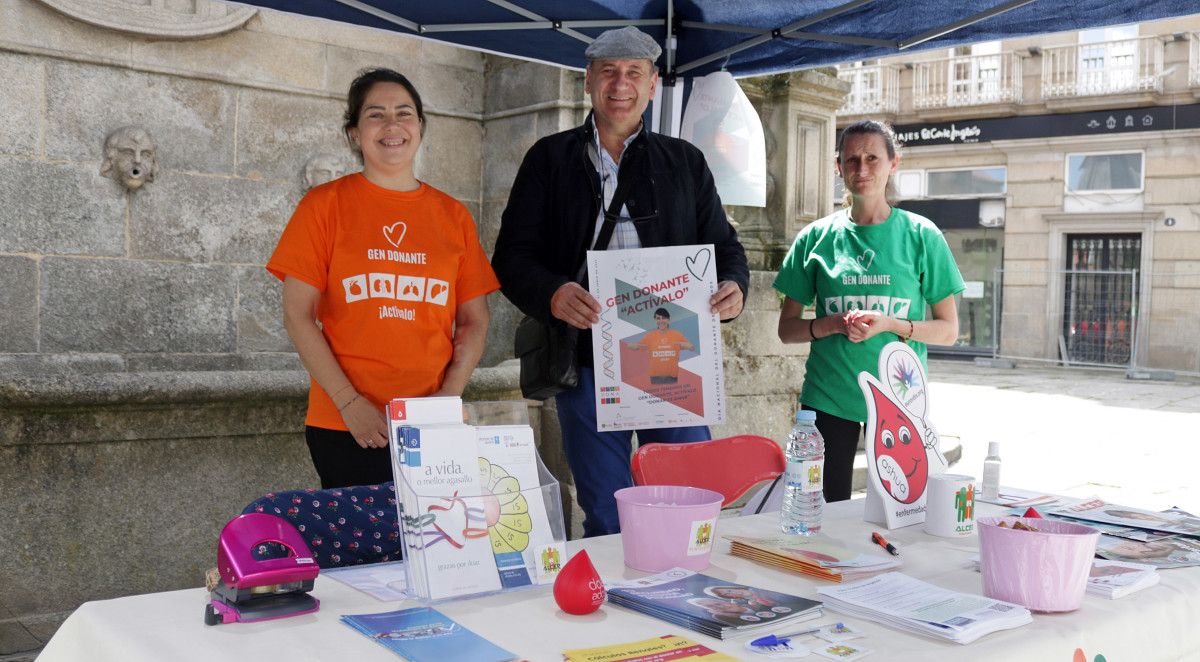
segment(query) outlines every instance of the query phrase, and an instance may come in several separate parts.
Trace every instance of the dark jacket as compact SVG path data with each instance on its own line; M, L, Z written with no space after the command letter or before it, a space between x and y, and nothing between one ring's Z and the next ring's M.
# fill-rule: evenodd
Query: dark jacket
M550 296L563 284L575 278L590 247L601 202L600 178L587 153L587 145L595 139L590 117L582 126L543 138L528 151L516 175L502 221L492 262L505 296L525 314L543 320L549 319ZM642 130L626 149L619 166L619 181L631 180L626 206L634 222L642 247L653 247L713 243L718 281L736 281L745 297L750 279L746 254L723 210L711 174L701 152L689 142ZM581 359L590 366L590 336L580 336Z

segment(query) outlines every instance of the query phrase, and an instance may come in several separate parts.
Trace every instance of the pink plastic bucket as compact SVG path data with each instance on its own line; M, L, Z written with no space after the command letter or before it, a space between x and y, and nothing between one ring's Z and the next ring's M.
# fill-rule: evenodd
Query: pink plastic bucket
M716 525L723 499L720 493L705 489L681 486L636 486L618 490L614 495L616 499L626 566L640 571L657 572L676 567L699 571L708 566L712 547L716 539Z
M989 597L1022 605L1034 611L1058 612L1076 610L1081 604L1100 532L1089 526L1062 521L1034 518L990 517L978 519L983 594ZM1012 524L1020 521L1038 531L1013 530ZM1006 523L1006 529L997 525L1002 521Z

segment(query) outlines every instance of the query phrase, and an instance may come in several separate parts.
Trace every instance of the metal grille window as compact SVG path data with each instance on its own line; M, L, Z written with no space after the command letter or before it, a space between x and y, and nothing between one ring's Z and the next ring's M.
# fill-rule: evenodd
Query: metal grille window
M1069 235L1067 243L1067 269L1065 275L1064 312L1060 351L1066 361L1106 365L1126 365L1132 362L1139 290L1137 274L1141 258L1141 236L1137 234L1116 234L1112 235Z

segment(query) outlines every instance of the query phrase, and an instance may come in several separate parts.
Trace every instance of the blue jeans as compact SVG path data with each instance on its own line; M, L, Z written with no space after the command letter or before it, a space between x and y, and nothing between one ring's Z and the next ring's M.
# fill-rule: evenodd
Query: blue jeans
M581 367L577 388L559 393L555 398L566 457L574 478L578 501L585 515L584 536L589 537L618 533L620 529L614 492L633 485L630 465L633 431L597 432L594 377L592 368ZM704 441L712 438L707 426L637 430L639 444L657 442L670 443Z

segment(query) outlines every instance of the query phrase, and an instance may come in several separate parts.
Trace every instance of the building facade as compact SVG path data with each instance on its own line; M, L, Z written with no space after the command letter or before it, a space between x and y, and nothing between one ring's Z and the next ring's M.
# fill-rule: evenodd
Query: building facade
M960 338L950 352L1094 365L1200 373L1200 345L1192 338L1200 313L1200 15L1149 23L994 42L841 66L838 76L853 87L838 115L839 129L865 116L891 122L904 145L897 181L899 206L927 215L942 228L968 284L959 301Z

